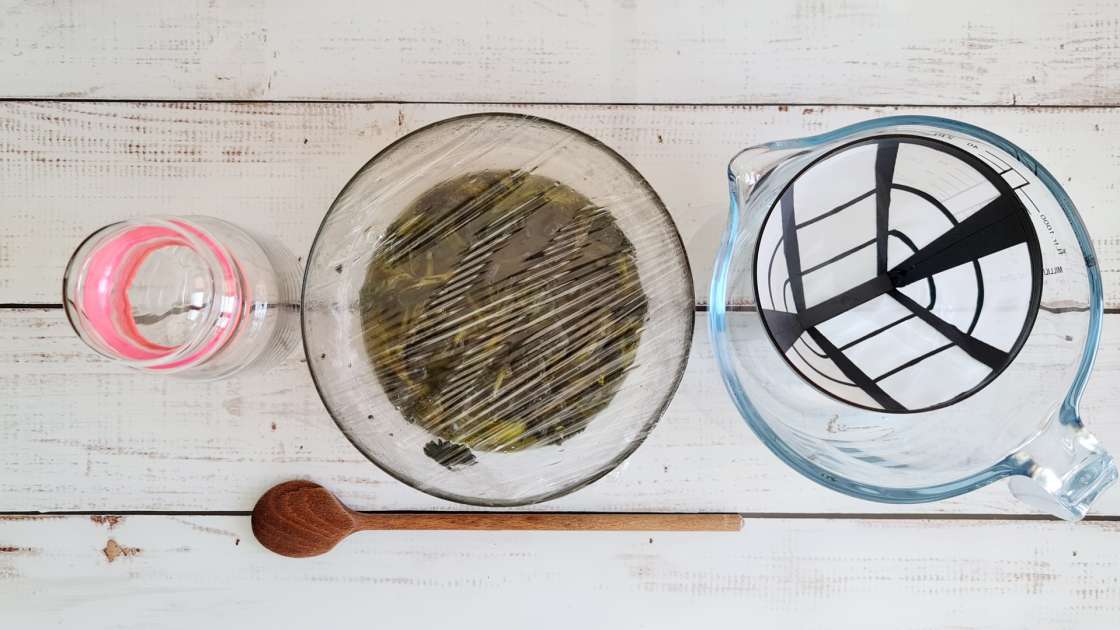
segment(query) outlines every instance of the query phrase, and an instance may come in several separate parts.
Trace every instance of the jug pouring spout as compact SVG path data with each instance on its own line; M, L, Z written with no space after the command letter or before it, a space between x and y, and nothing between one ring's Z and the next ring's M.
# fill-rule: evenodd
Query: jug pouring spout
M780 145L793 143L788 142L772 143L754 146L740 152L730 162L728 168L733 203L745 204L755 189L767 179L771 172L801 150L799 146L787 147Z
M1017 472L1010 480L1010 489L1017 498L1037 509L1070 521L1076 521L1084 517L1100 494L1116 482L1118 473L1114 459L1085 427L1076 415L1057 414L1038 436L1009 458L1009 462Z

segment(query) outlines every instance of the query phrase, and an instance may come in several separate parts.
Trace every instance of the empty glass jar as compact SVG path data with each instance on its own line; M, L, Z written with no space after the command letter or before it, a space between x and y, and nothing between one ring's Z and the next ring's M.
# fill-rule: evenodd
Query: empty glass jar
M142 371L198 379L223 378L250 366L270 366L283 359L298 342L300 268L297 259L281 245L211 216L178 217L140 217L112 224L97 230L80 245L67 266L63 282L64 304L69 321L82 340L100 354Z

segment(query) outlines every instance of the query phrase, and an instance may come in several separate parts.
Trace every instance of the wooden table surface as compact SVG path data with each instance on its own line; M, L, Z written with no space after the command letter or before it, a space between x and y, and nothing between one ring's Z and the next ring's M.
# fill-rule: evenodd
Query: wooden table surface
M331 627L346 622L424 629L440 623L508 628L677 628L719 624L761 628L1115 628L1120 622L1120 490L1103 496L1088 520L1073 525L1033 515L1000 484L942 503L896 507L859 501L820 488L786 468L751 434L730 403L715 369L702 308L687 374L673 403L647 443L607 478L539 510L732 511L748 516L740 534L385 533L356 536L325 557L293 561L268 554L252 539L246 514L263 490L285 478L315 478L359 509L455 510L385 476L345 440L321 406L299 355L269 373L201 385L137 374L100 360L72 334L58 302L62 267L81 237L115 219L149 213L210 213L274 235L304 254L327 206L356 169L386 144L431 121L468 112L513 111L545 116L590 132L634 163L668 204L687 246L702 307L726 211L725 166L735 151L759 142L809 134L884 114L921 113L962 119L1008 137L1046 164L1073 196L1096 243L1107 292L1103 346L1082 410L1099 439L1120 452L1120 142L1120 5L1102 1L777 2L717 1L372 2L0 0L0 573L0 628L264 628Z

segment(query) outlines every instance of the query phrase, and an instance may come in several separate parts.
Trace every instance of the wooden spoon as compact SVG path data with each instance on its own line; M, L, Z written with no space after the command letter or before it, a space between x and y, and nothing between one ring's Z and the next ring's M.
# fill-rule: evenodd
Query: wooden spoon
M296 480L277 485L264 494L254 508L251 521L254 535L263 546L278 554L290 557L308 557L323 554L352 533L365 530L575 530L616 531L740 531L742 518L737 514L599 513L433 512L413 513L359 513L348 508L326 489L310 481Z

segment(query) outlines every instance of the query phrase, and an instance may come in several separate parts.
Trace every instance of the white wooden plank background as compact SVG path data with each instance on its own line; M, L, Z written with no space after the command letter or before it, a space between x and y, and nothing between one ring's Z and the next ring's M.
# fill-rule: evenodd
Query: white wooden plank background
M76 339L59 309L0 310L0 340L10 351L0 355L0 380L7 392L5 405L0 405L0 458L6 474L0 476L0 511L249 510L268 486L288 478L308 477L330 486L359 509L462 509L404 486L372 465L340 434L318 400L306 368L295 357L270 373L211 383L180 382L132 372L101 360ZM583 490L534 508L551 510L712 511L783 513L876 513L1021 514L1030 510L1011 497L1003 482L953 500L914 506L895 506L857 500L827 490L797 475L777 460L749 431L724 391L708 341L706 314L700 314L687 374L667 412L650 437L622 467ZM1091 428L1106 445L1120 445L1120 419L1114 411L1120 387L1120 316L1109 314L1102 353L1081 408ZM1120 515L1120 490L1104 495L1093 511L1099 515Z
M46 98L300 100L400 100L411 101L653 103L1068 104L1114 105L1120 103L1115 87L1120 78L1120 33L1112 0L943 1L769 2L736 0L490 1L369 3L346 0L211 0L207 2L102 0L6 0L0 12L6 35L0 42L0 69L5 96Z
M246 518L217 516L171 517L129 516L116 522L75 516L6 520L0 528L0 609L6 627L223 628L331 628L361 625L378 628L489 627L558 629L583 628L862 628L868 630L990 630L1115 628L1120 613L1119 522L1088 522L1075 525L1044 521L747 519L741 533L677 534L614 533L369 533L350 538L325 557L297 561L270 555L253 542Z
M632 162L662 196L682 234L694 273L698 300L705 303L713 263L726 218L726 164L737 151L757 143L812 134L881 115L919 113L951 117L978 124L1013 139L1055 173L1077 203L1095 239L1107 286L1108 307L1120 307L1120 216L1115 209L1120 190L1120 146L1112 141L1120 131L1120 108L882 108L785 106L757 107L513 106L378 104L43 103L14 101L0 104L0 187L7 228L0 232L0 303L60 303L59 280L71 251L91 230L123 217L151 213L214 213L275 235L295 251L305 254L324 213L348 178L377 151L405 133L442 118L472 112L498 110L536 114L564 122L599 137Z
M702 312L688 373L668 413L646 444L617 472L545 509L731 511L757 513L734 535L543 534L380 534L352 539L327 558L294 562L270 556L251 541L247 518L205 512L246 509L269 484L295 475L320 478L364 509L448 509L453 507L390 480L365 461L334 429L296 356L265 377L193 385L134 374L99 360L73 337L57 307L60 271L72 247L93 228L121 217L154 212L219 214L271 233L303 253L325 209L351 173L386 143L430 121L475 110L523 111L559 120L600 137L633 162L665 199L686 241L702 303L724 217L724 166L734 152L753 143L817 132L885 113L923 113L964 119L1006 135L1051 168L1076 200L1097 243L1106 285L1105 341L1083 408L1098 437L1120 452L1120 313L1120 222L1113 205L1120 187L1120 7L1111 1L1019 2L845 0L840 2L626 1L364 3L344 0L314 2L0 0L0 627L152 628L210 625L299 627L314 620L416 627L487 620L503 627L670 627L720 623L757 627L964 628L1113 628L1120 611L1120 490L1105 496L1095 513L1107 520L1071 524L1026 519L1001 483L949 502L901 507L855 501L824 490L782 467L739 421L715 373ZM22 510L156 511L148 516L4 516Z

